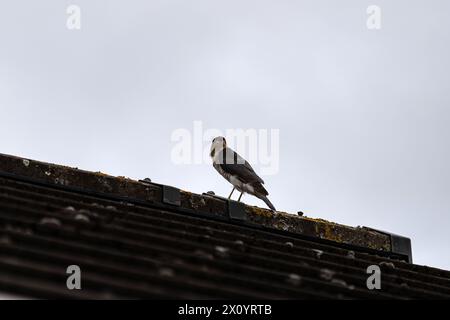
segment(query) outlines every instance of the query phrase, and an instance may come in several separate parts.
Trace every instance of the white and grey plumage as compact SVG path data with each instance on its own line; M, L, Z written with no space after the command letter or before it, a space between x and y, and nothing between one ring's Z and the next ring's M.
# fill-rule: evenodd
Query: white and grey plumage
M264 201L270 209L274 211L276 210L272 203L267 199L268 194L267 190L263 187L264 182L255 172L249 163L232 149L228 148L224 137L215 137L212 142L210 155L213 161L213 167L228 181L234 186L228 198L229 199L236 188L241 194L238 200L239 202L244 192L245 193L251 194Z

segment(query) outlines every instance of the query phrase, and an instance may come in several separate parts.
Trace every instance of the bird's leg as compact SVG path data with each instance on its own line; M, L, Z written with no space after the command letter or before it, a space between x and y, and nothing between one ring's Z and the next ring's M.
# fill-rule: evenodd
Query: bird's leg
M238 202L239 202L244 192L241 192L240 197L239 195Z
M229 199L230 199L235 189L235 188L234 186L228 198Z

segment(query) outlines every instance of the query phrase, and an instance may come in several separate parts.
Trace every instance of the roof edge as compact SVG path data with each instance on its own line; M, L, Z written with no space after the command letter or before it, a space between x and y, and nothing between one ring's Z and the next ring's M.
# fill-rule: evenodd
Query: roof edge
M148 205L162 206L169 210L175 208L182 213L188 213L260 227L270 230L333 242L345 246L350 246L390 254L412 263L410 239L399 236L395 237L388 233L364 227L351 227L323 220L281 212L273 212L269 210L220 197L208 193L196 194L170 186L158 184L147 180L135 180L124 177L115 177L99 172L93 172L4 154L0 154L0 176L31 181L53 187L91 194L96 196L114 198L124 201L137 202ZM406 249L409 242L409 253Z

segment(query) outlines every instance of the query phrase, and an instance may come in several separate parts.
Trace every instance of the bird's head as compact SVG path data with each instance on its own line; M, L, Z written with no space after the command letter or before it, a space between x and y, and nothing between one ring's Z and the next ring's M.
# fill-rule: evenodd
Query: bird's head
M219 137L215 137L212 141L210 155L212 157L214 157L215 154L221 150L227 147L226 139L224 137L218 136Z

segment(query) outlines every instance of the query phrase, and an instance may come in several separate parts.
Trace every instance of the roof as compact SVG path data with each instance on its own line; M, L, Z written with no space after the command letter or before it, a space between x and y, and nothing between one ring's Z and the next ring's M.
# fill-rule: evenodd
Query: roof
M254 207L208 194L196 194L148 181L140 181L0 154L0 291L8 294L39 298L76 298L97 299L120 298L263 298L272 299L295 298L366 299L389 298L401 299L416 298L450 298L450 271L412 264L411 241L407 238L362 227L355 228L321 220ZM380 290L369 290L366 285L367 269L372 264L381 268L382 286ZM67 268L72 264L81 268L82 290L67 290Z

